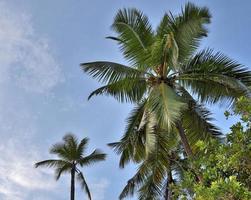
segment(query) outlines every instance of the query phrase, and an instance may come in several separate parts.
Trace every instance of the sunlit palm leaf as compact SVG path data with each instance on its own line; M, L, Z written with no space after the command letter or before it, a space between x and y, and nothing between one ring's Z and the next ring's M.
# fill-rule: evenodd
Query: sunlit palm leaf
M136 9L123 9L118 11L114 19L114 22L112 26L113 30L118 33L117 37L121 48L122 53L123 53L125 58L129 60L132 64L141 65L144 61L149 55L147 51L147 47L151 45L153 41L153 32L150 24L147 17L143 13Z
M145 73L136 69L120 64L112 62L102 61L97 61L99 62L84 63L80 64L84 72L88 74L94 78L98 79L98 81L108 84L110 84L126 78L131 78L144 77Z
M150 112L155 114L157 119L158 126L167 128L171 128L175 121L180 119L181 114L185 109L187 105L181 99L167 84L163 83L153 87L149 96L147 106Z
M207 30L205 26L206 24L210 23L210 20L211 16L207 7L198 7L191 3L187 3L182 11L182 14L176 17L171 16L172 22L171 28L173 33L179 49L179 62L183 62L189 58L196 50L198 47L200 40L207 35Z
M120 102L133 102L131 103L139 102L145 94L147 86L145 79L141 78L137 79L133 78L126 78L110 84L101 87L97 89L90 94L88 98L89 99L95 95L108 95L112 96L117 100Z
M207 49L202 51L197 54L183 67L183 71L178 78L183 85L187 88L190 88L192 92L198 96L198 98L201 102L212 103L220 102L226 100L227 100L231 103L236 97L243 95L248 95L250 91L247 86L251 85L251 73L248 69L243 67L239 64L220 53L213 54L212 50Z

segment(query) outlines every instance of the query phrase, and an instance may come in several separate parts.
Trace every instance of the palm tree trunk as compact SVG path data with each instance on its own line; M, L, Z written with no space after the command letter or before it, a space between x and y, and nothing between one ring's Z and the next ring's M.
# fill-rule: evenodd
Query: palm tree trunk
M75 198L75 165L71 170L71 196L70 200L74 200Z
M177 122L179 123L176 123L176 126L179 132L179 133L181 140L182 143L186 153L189 158L192 158L193 157L193 153L190 145L189 144L188 140L185 134L184 128L182 126L181 122ZM193 169L195 172L196 177L200 183L201 182L202 182L203 179L201 175L199 175L196 171L198 170Z
M179 132L179 133L181 140L182 143L186 153L188 157L192 157L193 155L193 153L188 141L187 137L186 136L183 128L181 122L177 122L179 123L176 123L176 126Z
M172 195L171 184L175 183L174 182L174 179L173 181L171 170L168 170L168 174L167 172L168 177L166 189L165 196L165 200L172 200Z

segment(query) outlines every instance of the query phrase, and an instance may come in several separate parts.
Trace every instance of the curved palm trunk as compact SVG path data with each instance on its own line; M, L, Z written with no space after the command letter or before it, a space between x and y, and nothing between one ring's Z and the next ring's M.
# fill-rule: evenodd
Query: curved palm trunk
M184 128L182 126L181 122L177 122L179 123L176 123L176 126L179 132L179 133L181 140L182 143L186 153L189 158L192 158L193 157L193 153L190 145L189 144L188 140L185 134ZM201 175L196 172L198 170L193 169L197 179L200 182L202 182L203 179Z
M74 200L75 198L75 165L71 170L71 196L70 200Z

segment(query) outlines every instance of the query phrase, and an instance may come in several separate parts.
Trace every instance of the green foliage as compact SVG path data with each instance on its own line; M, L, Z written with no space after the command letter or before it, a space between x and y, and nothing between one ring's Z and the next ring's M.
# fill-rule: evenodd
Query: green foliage
M120 156L120 168L131 161L139 164L139 170L134 177L130 179L122 194L122 199L138 190L139 199L159 199L163 197L163 186L166 192L171 191L180 199L196 194L198 172L202 173L204 181L202 186L209 188L212 182L223 184L219 179L225 180L224 170L231 170L226 177L236 176L236 172L224 165L230 161L226 159L233 156L232 160L239 159L237 152L235 156L227 154L225 148L230 148L230 143L235 144L236 140L231 142L229 137L225 144L213 139L221 137L219 129L213 125L211 114L203 104L225 103L236 107L236 113L239 108L234 102L241 96L250 97L251 71L221 53L215 53L208 49L198 52L198 48L202 38L206 37L208 32L207 27L211 20L211 15L207 7L200 7L188 2L178 15L174 15L170 12L164 15L155 31L150 24L147 16L135 8L123 9L119 10L115 16L112 26L115 36L107 37L118 43L121 51L129 66L106 61L86 63L81 64L83 71L105 85L92 92L89 97L96 95L109 95L121 102L129 102L135 104L136 108L129 116L124 134L120 141L110 144ZM161 137L164 142L163 132L168 136L176 134L176 151L175 158L166 155L174 155L167 141L162 148L162 155L158 151ZM165 156L173 161L168 163L161 158ZM148 160L153 154L155 159L153 163ZM249 117L243 114L243 120L247 121ZM191 155L196 153L192 158L188 159L186 154ZM172 173L176 175L173 182ZM247 187L241 183L240 187ZM237 175L236 182L240 181ZM179 133L181 138L177 137Z
M233 200L238 199L243 200L247 200L251 199L251 192L246 189L248 188L243 187L243 185L238 181L237 180L235 176L231 176L228 178L222 179L212 182L210 187L208 187L201 185L196 186L195 190L196 192L195 200L213 200L217 199L222 200Z
M251 102L249 98L240 97L236 103L233 113L226 112L226 116L237 114L241 115L241 121L236 123L231 127L231 131L222 142L211 139L209 143L202 141L198 141L196 144L196 153L195 155L196 159L192 161L203 177L203 181L199 183L195 181L194 175L190 172L186 171L182 181L176 187L177 193L185 190L190 192L190 195L194 196L194 200L236 200L234 199L246 200L251 199L251 130L249 125L251 117Z

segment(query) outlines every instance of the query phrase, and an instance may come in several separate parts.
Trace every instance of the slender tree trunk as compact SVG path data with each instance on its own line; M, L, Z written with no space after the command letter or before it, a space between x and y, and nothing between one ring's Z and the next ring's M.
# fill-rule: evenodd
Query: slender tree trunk
M182 126L181 122L177 122L179 123L176 123L176 126L179 132L179 133L181 140L182 143L186 153L189 158L192 158L193 157L193 153L190 145L189 144L188 140L185 134L184 128ZM197 179L198 179L199 182L202 182L203 179L201 175L200 176L196 169L193 169Z
M70 200L74 200L75 198L75 165L71 170L71 196Z
M188 141L187 137L186 136L183 128L181 122L178 122L176 125L179 132L179 133L181 140L182 143L186 153L188 157L192 157L193 155L193 153Z
M171 170L168 170L168 174L167 172L168 177L166 189L165 196L165 200L172 200L172 193L171 186L174 182L174 179L173 181Z

